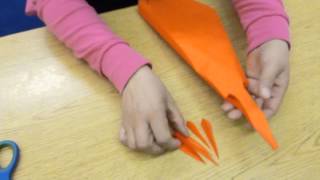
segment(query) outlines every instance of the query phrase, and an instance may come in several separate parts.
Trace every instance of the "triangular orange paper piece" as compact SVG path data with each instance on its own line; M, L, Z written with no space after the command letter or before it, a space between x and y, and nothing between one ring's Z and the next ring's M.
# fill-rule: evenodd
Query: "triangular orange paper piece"
M192 133L196 135L208 148L209 146L207 142L204 137L203 137L201 133L198 129L196 125L191 121L187 121L186 124L186 125L191 132L192 130Z
M196 142L193 138L184 136L180 132L176 131L174 135L179 140L189 148L194 150L195 152L199 153L212 162L217 165L219 164L212 158L210 154L203 146Z
M203 130L204 130L207 137L211 145L214 150L217 157L219 158L218 148L213 134L212 127L209 121L205 119L202 119L201 124Z
M243 71L230 41L216 12L211 8L193 0L139 0L139 12L144 18L177 52L200 76L225 99L233 104L241 110L256 131L270 144L273 149L277 149L278 145L269 127L268 122L264 114L257 105L246 89L248 82Z
M180 149L182 151L188 155L196 160L201 162L204 163L206 162L194 151L194 150L190 148L185 144L181 144Z

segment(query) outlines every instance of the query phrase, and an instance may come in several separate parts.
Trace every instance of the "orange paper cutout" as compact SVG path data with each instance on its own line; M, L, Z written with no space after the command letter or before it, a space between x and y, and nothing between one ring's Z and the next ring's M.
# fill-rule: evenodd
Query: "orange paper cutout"
M180 150L187 154L188 155L196 160L201 162L204 163L206 162L194 151L195 150L189 148L186 144L182 144L180 147Z
M179 132L176 131L175 133L175 137L178 139L189 148L194 150L195 152L199 153L212 162L217 165L219 164L213 159L208 151L201 145L192 138L191 137L187 137L183 135Z
M198 129L194 123L190 121L188 121L187 120L186 125L188 128L190 130L204 143L208 148L209 146L207 142Z
M217 157L219 158L218 148L213 134L212 127L209 121L205 119L202 119L201 124L202 127L205 132L206 135L211 145L214 150Z
M249 94L246 89L248 82L242 69L231 43L215 10L205 5L193 0L139 0L139 11L144 18L177 52L200 76L225 99L241 110L253 127L270 145L275 150L278 146L269 126L266 117Z

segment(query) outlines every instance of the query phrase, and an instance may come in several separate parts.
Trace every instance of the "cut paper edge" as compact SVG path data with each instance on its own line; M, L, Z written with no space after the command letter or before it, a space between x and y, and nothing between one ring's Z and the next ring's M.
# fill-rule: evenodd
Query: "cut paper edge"
M214 150L217 157L218 158L219 158L219 154L217 144L214 137L212 127L209 121L205 119L202 119L201 124L202 127L205 132L206 135L211 145Z
M207 159L217 165L219 164L212 158L210 154L203 146L196 142L193 138L189 137L186 137L179 132L175 132L175 137L179 140L184 144L195 151L195 152L199 153L205 157Z
M181 152L182 151L189 156L196 160L205 164L205 162L194 150L189 148L186 144L182 144L180 147Z
M198 129L196 125L191 121L187 121L186 125L190 131L198 137L208 148L210 148L209 145L205 139L202 135L200 131Z

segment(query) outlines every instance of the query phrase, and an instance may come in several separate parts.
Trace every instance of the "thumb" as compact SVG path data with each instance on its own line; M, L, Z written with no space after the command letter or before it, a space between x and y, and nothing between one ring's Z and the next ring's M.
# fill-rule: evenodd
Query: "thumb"
M177 107L173 104L169 102L168 107L168 112L167 117L168 115L168 120L173 124L176 130L177 130L186 136L189 136L189 133L186 127L184 119L181 114Z
M273 86L275 80L277 77L279 69L275 66L269 65L267 65L262 68L261 74L259 80L260 78L259 90L259 94L262 98L267 99L269 99L271 96L271 90Z

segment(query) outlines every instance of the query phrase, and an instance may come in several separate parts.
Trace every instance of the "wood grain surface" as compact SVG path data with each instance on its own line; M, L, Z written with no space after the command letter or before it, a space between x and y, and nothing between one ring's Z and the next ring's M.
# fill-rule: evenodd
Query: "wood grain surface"
M109 82L92 71L84 62L74 58L70 51L50 34L46 28L42 28L9 36L0 38L0 140L9 139L16 141L21 149L21 159L14 177L15 180L64 180L145 179L149 180L190 179L296 179L315 180L320 178L320 35L320 0L286 0L285 4L291 19L292 45L290 86L280 111L271 121L271 127L281 147L275 152L255 133L247 130L243 127L244 121L235 123L228 120L220 109L221 100L168 46L140 17L135 6L100 15L111 26L114 31L129 42L138 51L152 62L154 71L162 80L172 94L186 119L190 119L198 123L201 117L206 117L212 121L220 150L220 166L202 165L178 151L155 157L137 153L130 151L119 143L118 134L120 119L120 97ZM243 64L245 64L246 48L245 36L230 1L207 0L203 2L215 7L223 19L226 29ZM9 155L1 156L0 162L8 161Z

